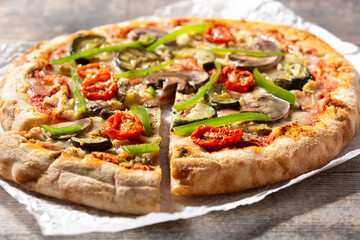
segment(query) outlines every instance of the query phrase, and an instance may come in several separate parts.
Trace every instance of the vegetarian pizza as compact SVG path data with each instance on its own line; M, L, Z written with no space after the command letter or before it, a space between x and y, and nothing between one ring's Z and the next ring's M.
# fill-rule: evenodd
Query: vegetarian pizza
M58 37L53 40L39 43L12 63L1 84L0 107L0 120L5 132L0 134L0 176L13 181L26 189L68 201L117 213L140 214L159 211L159 194L161 175L159 156L161 104L172 104L169 153L171 184L171 193L177 195L205 195L235 192L283 181L318 168L339 154L352 137L359 125L360 90L355 70L346 59L317 37L308 32L294 28L264 23L218 19L190 18L175 19L171 18L157 21L131 21L96 28Z

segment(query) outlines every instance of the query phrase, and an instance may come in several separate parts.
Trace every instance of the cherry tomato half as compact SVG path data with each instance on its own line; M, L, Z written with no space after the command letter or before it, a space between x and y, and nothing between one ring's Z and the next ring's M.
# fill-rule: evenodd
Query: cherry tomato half
M112 71L111 70L107 65L99 63L91 63L77 68L78 73L81 78L85 78L88 74L90 76L96 74L100 69L104 69L108 71Z
M232 147L236 145L242 137L243 133L243 129L225 128L216 128L204 125L202 125L195 130L190 136L193 142L201 147L205 148L205 149L214 151L222 149L228 147Z
M107 136L111 139L125 140L125 139L129 140L137 138L143 131L143 125L139 118L135 116L121 112L119 113L113 114L110 118L105 121L104 126L104 131Z
M216 26L214 27L209 27L204 31L203 36L208 42L220 44L225 43L227 43L231 41L235 41L235 38L228 28L221 26Z
M245 92L251 88L254 84L254 77L252 73L248 71L244 70L240 70L231 66L225 66L227 67L223 68L222 72L218 81L218 82L223 83L225 84L226 88L227 89L233 91L241 92Z
M117 91L117 81L115 75L111 72L104 69L100 69L96 74L85 79L81 84L81 89L85 97L89 99L90 100L97 100L101 99L105 101L109 100L115 96Z

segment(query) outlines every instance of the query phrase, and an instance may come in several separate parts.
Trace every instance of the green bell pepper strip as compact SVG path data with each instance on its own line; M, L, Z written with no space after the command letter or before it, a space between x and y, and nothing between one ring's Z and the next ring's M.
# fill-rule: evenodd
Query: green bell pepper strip
M147 89L150 94L154 97L157 95L155 89L151 86L149 86L148 89Z
M174 63L177 58L177 56L167 63L158 65L153 67L148 67L150 68L136 70L132 71L124 72L119 74L115 74L115 76L117 79L122 78L133 78L147 75L147 74L161 70Z
M178 111L180 111L192 106L196 104L207 92L210 88L217 80L221 72L221 64L215 61L215 66L217 70L216 74L214 74L206 84L198 89L198 91L196 95L190 99L184 102L174 105L173 108Z
M261 74L257 68L256 67L253 71L254 76L256 85L257 85L262 88L264 88L267 92L292 104L295 104L296 100L296 95L287 90L276 85L276 84L269 80L265 79L265 77Z
M78 53L59 59L50 61L50 64L55 65L63 64L67 62L81 58L87 58L101 53L118 51L124 48L129 47L140 47L144 45L145 44L141 41L135 41L130 43L119 45L110 46L101 48L96 48L88 50Z
M83 127L77 124L70 125L65 127L59 128L52 127L48 125L45 124L40 126L52 135L58 136L63 135L72 134L80 131L84 128Z
M158 144L159 146L160 142L161 144L162 138L159 136L155 138L150 142L153 144Z
M129 154L134 155L148 153L155 152L159 152L160 149L158 145L157 144L149 143L145 143L147 144L130 145L122 146L122 149Z
M166 43L174 41L179 36L184 34L195 33L203 33L209 25L210 24L195 24L197 25L192 25L184 27L178 30L176 30L166 35L157 41L155 42L146 49L148 51L153 51L159 46Z
M74 64L72 63L70 67L73 83L73 90L75 101L75 111L79 114L85 113L86 111L85 99L80 89L81 79L76 69Z
M222 56L226 54L227 53L239 53L248 56L257 57L274 56L272 55L283 56L288 55L291 53L275 52L267 52L251 51L235 49L223 48L212 48L208 47L210 48L204 48L204 49L212 51L214 54Z
M145 131L148 137L149 136L150 138L151 134L151 129L149 117L148 112L145 107L138 105L134 105L130 107L131 112L139 118L143 125Z
M181 136L185 136L189 135L196 130L196 128L200 126L205 125L213 127L219 127L243 121L267 121L271 120L271 117L267 115L259 113L237 113L239 114L235 114L214 118L205 120L192 123L175 127L173 129L176 135Z

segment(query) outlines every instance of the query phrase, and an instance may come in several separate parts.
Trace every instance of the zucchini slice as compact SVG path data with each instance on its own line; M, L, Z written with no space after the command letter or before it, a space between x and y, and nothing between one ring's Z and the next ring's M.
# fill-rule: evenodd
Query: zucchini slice
M285 89L290 90L299 90L301 91L303 87L307 82L313 78L313 77L307 67L300 63L287 63L285 66L284 70L281 77L273 79L273 82L277 85Z
M130 48L125 48L119 51L119 52L116 58L116 65L121 69L124 71L132 71L154 61L158 61L160 58L158 55L152 52L149 52L144 49L139 48L129 47Z
M212 107L204 103L199 102L189 111L185 110L177 113L174 120L172 128L173 127L174 127L187 124L194 122L213 118L217 116L216 110Z
M239 109L240 105L239 101L235 99L232 98L230 94L226 91L226 86L223 84L216 84L212 86L211 87L205 96L205 100L213 107L216 109L226 108Z
M82 138L72 137L71 140L72 145L78 148L91 151L104 151L109 149L113 146L111 141L109 139L105 138Z
M208 50L199 48L184 48L173 52L174 55L181 58L185 58L190 57L195 59L199 65L207 71L212 69L213 67L214 69L214 63L215 57L214 53Z
M88 35L86 36L80 36L74 39L71 45L70 53L71 55L95 48L99 47L99 46L105 42L106 38L102 36L98 35ZM89 63L89 60L85 58L83 58L75 60L77 64L80 64L85 65Z

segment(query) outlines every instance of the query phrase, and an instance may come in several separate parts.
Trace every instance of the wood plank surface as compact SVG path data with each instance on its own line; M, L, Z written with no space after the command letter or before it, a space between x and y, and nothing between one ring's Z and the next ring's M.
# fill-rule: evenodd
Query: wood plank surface
M39 227L32 215L27 212L25 207L9 196L4 190L0 188L0 239L171 239L314 239L360 239L360 157L356 157L348 162L317 175L291 187L271 195L261 202L248 206L241 207L225 212L214 212L200 217L163 223L118 233L96 233L72 236L56 236L46 237L42 236ZM110 0L106 1L84 0L65 0L61 1L39 0L0 0L0 42L23 41L40 41L52 38L60 34L69 33L82 29L87 29L100 25L123 21L144 15L149 15L157 8L176 1L172 0ZM360 45L360 5L358 0L329 0L325 1L305 0L281 0L284 4L292 9L306 20L317 24L329 30L342 39Z

